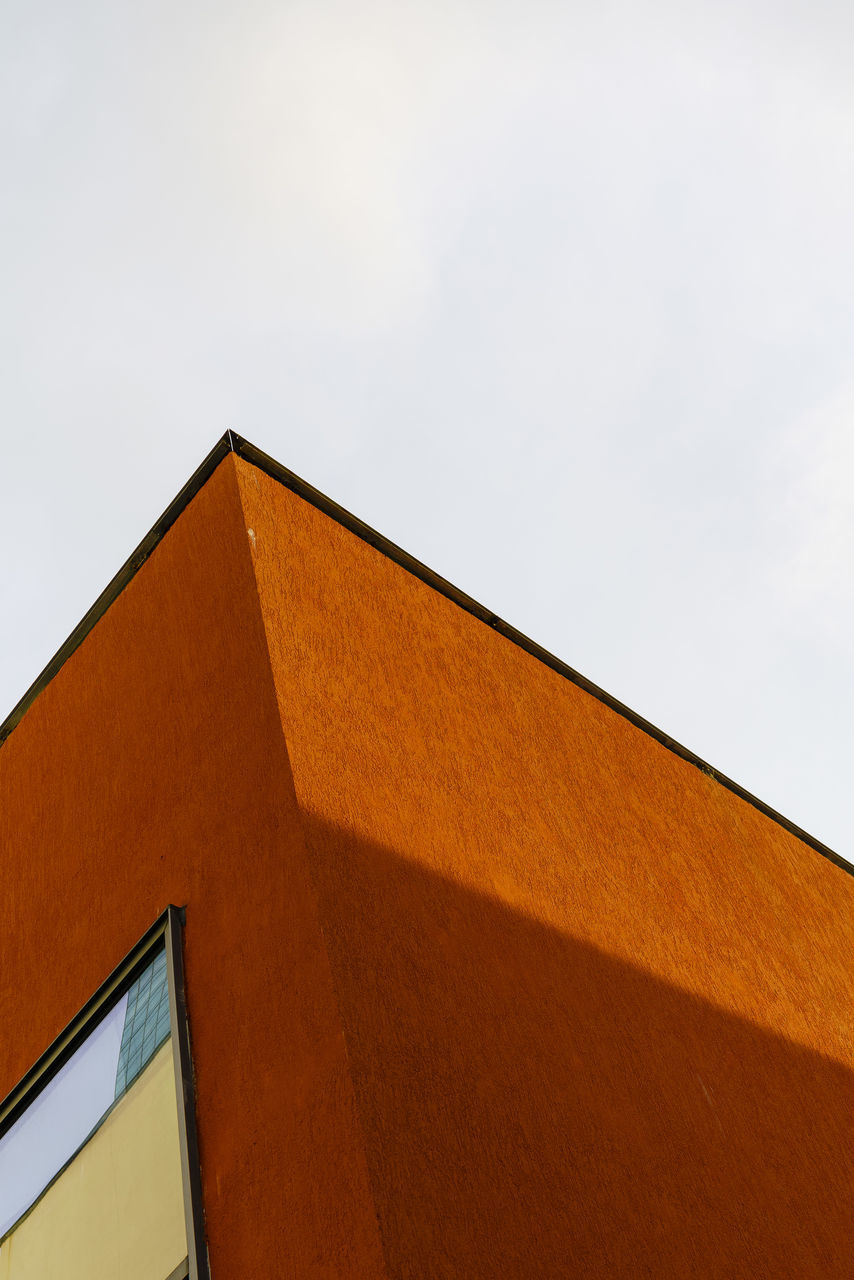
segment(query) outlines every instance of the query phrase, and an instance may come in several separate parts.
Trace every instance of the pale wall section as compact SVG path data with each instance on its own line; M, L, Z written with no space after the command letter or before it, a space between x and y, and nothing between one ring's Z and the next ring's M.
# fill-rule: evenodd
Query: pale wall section
M39 1280L61 1276L65 1280L165 1280L187 1255L172 1047L167 1043L87 1144L0 1248L0 1280Z

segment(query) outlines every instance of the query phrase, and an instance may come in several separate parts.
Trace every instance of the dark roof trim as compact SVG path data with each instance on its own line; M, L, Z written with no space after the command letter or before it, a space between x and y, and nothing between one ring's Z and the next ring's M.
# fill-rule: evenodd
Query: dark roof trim
M635 725L669 750L744 800L849 874L854 875L854 865L713 767L671 737L559 659L259 449L235 433L227 431L100 596L0 727L0 745L8 737L42 689L48 684L159 543L174 522L230 451L252 464L469 613Z
M42 691L50 682L152 553L163 537L223 459L233 448L230 438L230 433L226 433L204 460L121 568L113 578L0 726L0 746L4 742Z

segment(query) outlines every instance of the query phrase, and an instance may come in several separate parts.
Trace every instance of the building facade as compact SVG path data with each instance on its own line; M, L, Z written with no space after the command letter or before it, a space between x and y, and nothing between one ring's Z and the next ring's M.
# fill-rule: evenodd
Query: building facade
M854 882L841 859L237 437L223 440L0 731L0 1280L320 1277L483 1280L510 1277L842 1277L848 1275L854 1047L848 1001Z

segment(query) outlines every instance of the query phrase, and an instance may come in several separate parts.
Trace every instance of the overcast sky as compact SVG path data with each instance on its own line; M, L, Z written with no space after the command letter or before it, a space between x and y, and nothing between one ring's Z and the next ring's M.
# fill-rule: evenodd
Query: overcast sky
M225 428L234 428L844 855L854 859L851 770L854 501L854 6L829 0L599 2L432 0L428 3L260 0L3 0L0 9L0 433L0 719L7 713Z

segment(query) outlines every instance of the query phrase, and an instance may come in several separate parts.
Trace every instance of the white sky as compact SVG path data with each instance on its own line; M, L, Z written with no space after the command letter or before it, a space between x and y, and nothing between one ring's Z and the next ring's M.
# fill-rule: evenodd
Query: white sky
M854 825L847 767L851 755L854 504L854 7L825 0L571 4L554 0L433 0L428 4L205 0L4 0L0 30L0 537L0 718L6 714L224 429L233 427L833 847L854 858Z

